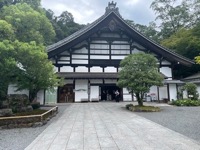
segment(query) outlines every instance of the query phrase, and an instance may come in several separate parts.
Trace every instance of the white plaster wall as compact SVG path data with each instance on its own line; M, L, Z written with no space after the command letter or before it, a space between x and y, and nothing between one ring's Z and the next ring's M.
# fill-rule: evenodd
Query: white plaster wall
M88 59L88 55L77 55L73 54L72 56L72 60L73 58L78 59Z
M75 68L75 72L88 72L88 68L83 66L80 66Z
M167 86L161 86L163 87L159 87L159 91L160 99L161 100L164 98L168 98L167 91Z
M183 91L183 99L187 99L188 98L187 91Z
M44 103L44 90L40 90L37 94L37 102L40 102L41 105L45 104Z
M75 102L81 102L81 100L82 98L87 99L88 99L88 80L76 80L75 83Z
M158 100L158 93L157 86L152 86L150 89L149 93L146 93L152 97L152 100Z
M58 60L70 60L70 57L62 57Z
M99 56L101 55L90 55L90 58L93 59L109 59L109 55Z
M105 79L105 83L112 84L116 84L117 82L117 80L113 79Z
M91 86L90 89L90 100L91 102L92 98L99 99L99 86Z
M125 87L124 89L123 87L123 101L132 101L132 96Z
M172 99L175 100L177 100L177 91L176 84L169 84L169 91L170 95L169 93L170 97L170 101L172 101Z
M57 102L57 91L58 87L55 87L54 90L46 90L45 93L45 104L56 104Z
M88 64L88 60L72 60L72 64Z
M73 72L73 67L68 66L64 66L60 68L60 72Z
M103 82L103 80L101 79L90 79L90 84L102 84Z
M164 74L166 76L170 78L166 80L172 80L172 69L168 67L161 67L160 70L160 72Z
M25 95L29 96L29 91L27 90L16 91L17 89L16 85L12 84L10 84L8 88L8 94L7 92L8 96L10 94L27 94Z
M104 71L107 72L117 72L117 68L113 67L106 67Z
M116 59L119 60L117 59L121 60L125 58L127 56L111 56L111 59Z
M90 70L90 72L103 72L103 69L100 67L91 67Z

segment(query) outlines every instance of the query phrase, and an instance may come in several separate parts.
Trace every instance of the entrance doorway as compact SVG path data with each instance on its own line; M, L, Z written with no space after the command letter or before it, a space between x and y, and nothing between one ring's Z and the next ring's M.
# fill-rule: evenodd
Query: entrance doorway
M122 89L118 87L115 85L102 85L104 86L100 86L100 95L101 93L100 98L101 96L100 100L103 101L115 101L115 91L118 90L120 94L120 101L124 100L123 99L123 94Z
M59 91L58 94L59 94L58 97L58 103L70 103L74 102L74 98L73 85L67 85L69 84L62 86L64 87L59 87L58 90Z

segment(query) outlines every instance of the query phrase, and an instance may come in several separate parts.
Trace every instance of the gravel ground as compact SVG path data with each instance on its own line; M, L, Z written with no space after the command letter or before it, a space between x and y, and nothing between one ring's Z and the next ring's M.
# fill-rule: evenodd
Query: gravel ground
M66 106L59 106L58 110L59 112L55 117L50 120L47 124L41 127L33 128L28 128L14 129L4 130L0 130L0 150L22 150L26 148L40 133L46 129L51 122L56 120L69 105L64 105Z
M162 111L161 112L149 113L140 113L142 112L135 113L141 116L159 124L177 132L195 140L199 143L200 143L200 107L183 107L165 106L161 106Z

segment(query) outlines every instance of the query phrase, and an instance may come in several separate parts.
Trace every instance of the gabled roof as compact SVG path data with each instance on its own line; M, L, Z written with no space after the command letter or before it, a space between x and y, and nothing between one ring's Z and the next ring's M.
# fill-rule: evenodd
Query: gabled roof
M49 58L51 58L60 53L61 53L66 50L69 49L79 43L88 38L93 34L97 32L101 28L102 28L105 23L108 24L109 21L114 20L117 22L117 25L121 26L129 35L131 37L139 43L143 43L140 45L143 45L148 49L157 54L161 56L165 59L171 62L188 66L191 66L195 62L170 50L160 45L154 41L148 38L128 24L120 15L118 11L118 7L117 9L108 9L105 14L98 19L92 23L86 26L73 34L58 42L47 47L47 50Z
M200 80L200 72L197 73L183 79L183 81L196 80Z

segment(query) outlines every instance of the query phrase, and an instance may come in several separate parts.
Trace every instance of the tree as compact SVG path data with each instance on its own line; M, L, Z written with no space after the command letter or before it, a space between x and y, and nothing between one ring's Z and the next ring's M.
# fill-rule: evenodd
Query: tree
M159 32L155 29L157 28L155 22L150 22L148 26L134 23L134 21L130 20L126 20L126 22L138 31L143 34L147 37L157 42L158 42L160 41L159 36Z
M167 38L178 31L182 28L189 28L194 25L195 22L197 22L199 17L196 16L198 15L194 15L197 9L193 8L199 4L200 3L195 0L190 1L186 0L183 0L180 4L178 0L154 0L151 5L151 7L155 12L157 15L156 20L160 20L161 22L160 26L161 34L163 39Z
M53 27L51 23L45 15L46 14L41 13L36 11L27 4L25 3L19 3L19 4L7 6L4 6L0 15L0 19L1 18L13 26L15 33L16 38L20 41L23 42L24 42L36 41L37 44L43 44L48 45L54 42L55 34Z
M15 36L14 34L14 30L11 24L8 23L4 20L0 20L0 41L7 40L5 39L9 40L13 40Z
M60 81L54 71L54 66L53 66L51 61L49 60L48 59L47 53L45 51L45 47L40 45L38 47L35 42L26 43L22 43L17 41L14 42L15 51L17 52L15 57L18 69L19 70L16 76L16 80L15 81L19 90L28 89L29 91L29 97L30 101L32 101L36 98L37 94L40 90L44 90L58 86Z
M54 67L51 62L48 58L47 54L45 51L45 47L41 45L37 46L35 42L25 43L17 41L12 42L10 41L2 41L4 42L0 42L0 70L1 68L0 77L1 78L0 85L0 97L4 97L7 93L7 89L9 84L12 83L17 85L18 90L22 90L25 89L29 90L30 101L33 101L36 97L38 91L47 89L52 88L59 85L60 79L57 78L57 76L54 71Z
M20 3L26 3L32 7L32 8L37 9L41 6L41 0L0 0L0 9L4 6L14 5Z
M8 86L10 82L11 81L15 71L16 65L16 63L14 57L13 58L15 51L13 45L10 44L8 40L3 40L5 41L0 42L0 74L0 101L3 100L7 99L6 98Z
M187 83L183 86L182 90L184 91L185 89L187 92L188 99L189 98L191 98L191 100L198 100L199 94L197 90L197 85L193 83Z
M149 54L141 53L136 53L138 54L133 54L128 56L123 60L120 63L121 70L120 70L119 74L119 78L118 83L117 81L118 86L127 88L130 93L135 93L138 103L141 107L143 104L143 98L145 93L149 92L151 86L158 85L156 86L162 85L163 78L161 74L158 71L157 61L155 57L153 55Z

